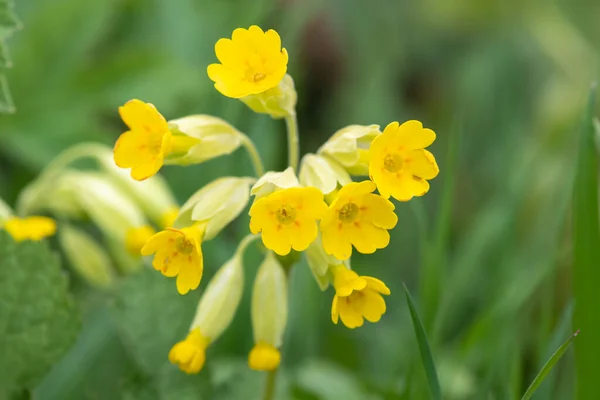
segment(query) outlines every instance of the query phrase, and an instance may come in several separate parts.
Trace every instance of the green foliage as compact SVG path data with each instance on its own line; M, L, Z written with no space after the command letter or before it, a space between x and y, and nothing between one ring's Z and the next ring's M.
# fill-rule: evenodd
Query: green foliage
M47 243L25 242L15 243L6 232L0 230L0 355L0 398L4 398L8 394L26 390L32 390L73 343L79 330L79 319L78 310L68 290L66 277L60 266L57 256L50 251Z
M598 157L596 149L593 121L596 91L595 87L591 90L587 107L581 127L578 162L573 198L573 290L575 301L573 325L582 332L581 339L575 344L577 372L577 395L579 399L600 398L600 383L595 372L600 369L600 344L593 332L600 332L600 315L596 306L600 301L600 296L597 285L600 280L600 246L600 238L598 206Z
M20 23L13 10L14 5L12 0L0 0L0 69L10 68L12 64L6 40L12 35L14 31L20 28ZM8 86L6 78L3 74L0 74L0 113L11 113L15 111L15 109L11 95Z

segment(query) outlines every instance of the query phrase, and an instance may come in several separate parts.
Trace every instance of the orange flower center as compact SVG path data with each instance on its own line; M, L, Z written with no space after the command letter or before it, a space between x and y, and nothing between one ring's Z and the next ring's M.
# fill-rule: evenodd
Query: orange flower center
M358 217L359 211L359 207L354 203L349 202L344 205L340 210L338 214L339 220L346 223L350 223L355 221Z
M255 83L260 81L264 79L266 76L265 74L258 72L253 74L253 80Z
M295 221L297 213L296 209L290 205L284 204L276 212L276 218L279 223L286 225L291 223Z
M191 254L193 252L194 248L193 244L187 238L183 237L179 237L178 239L177 237L176 245L177 251L187 255Z

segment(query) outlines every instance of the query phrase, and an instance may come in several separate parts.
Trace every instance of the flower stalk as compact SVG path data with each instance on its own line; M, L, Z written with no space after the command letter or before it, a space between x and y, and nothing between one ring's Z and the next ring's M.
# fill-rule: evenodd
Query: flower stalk
M292 168L294 171L298 171L299 155L299 144L298 129L297 118L295 113L285 116L286 125L287 129L288 149L288 166Z

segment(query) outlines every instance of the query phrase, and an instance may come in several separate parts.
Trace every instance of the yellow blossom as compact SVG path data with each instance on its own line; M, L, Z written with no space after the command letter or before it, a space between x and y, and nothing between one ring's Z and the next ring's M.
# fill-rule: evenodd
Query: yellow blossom
M281 355L278 349L268 343L258 342L252 349L249 355L248 360L249 367L254 370L261 371L270 371L275 369L279 366L281 359Z
M391 290L381 281L375 278L366 276L360 276L355 272L347 268L343 265L338 265L330 268L334 276L333 283L336 292L332 305L332 320L336 325L340 318L345 326L352 329L363 325L365 319L370 322L378 322L386 310L386 305L382 295L389 295Z
M147 225L145 225L138 227L129 229L126 234L125 240L125 244L128 251L130 255L136 256L140 256L140 252L143 247L148 240L155 234L155 230L151 226Z
M262 232L262 240L265 246L280 255L286 255L293 249L299 251L303 251L316 239L318 232L316 221L321 219L327 208L321 191L313 187L296 187L277 191L257 200L250 209L250 231L255 234Z
M281 48L281 39L278 33L273 30L264 31L259 27L254 25L247 29L239 28L234 30L231 39L223 38L218 41L215 46L215 52L220 64L212 64L208 66L207 72L211 80L215 82L215 88L225 96L233 98L240 98L266 91L277 86L286 74L288 59L288 54L285 48Z
M185 340L179 342L172 347L168 356L170 362L179 366L180 370L189 374L194 374L199 372L203 368L205 361L205 353L209 340L203 336L199 328L191 330Z
M177 218L179 213L179 208L177 207L171 207L163 213L160 217L160 226L163 228L167 228L171 227Z
M131 168L131 177L137 180L144 180L156 174L163 165L165 155L169 153L172 145L171 141L172 135L166 120L158 111L153 104L145 103L140 100L134 99L129 101L118 109L121 117L130 130L122 134L118 139L114 148L114 160L118 167L125 168Z
M161 272L164 276L171 277L178 276L176 281L178 292L182 295L198 287L203 273L203 257L201 248L201 244L204 234L205 224L201 223L193 224L195 225L180 229L168 228L152 236L141 249L141 254L147 256L155 253L153 261L153 267Z
M388 200L378 195L372 193L375 189L375 184L369 180L358 183L354 182L344 186L337 194L321 222L322 239L325 252L332 255L340 260L348 259L352 252L352 245L361 253L368 254L373 253L378 249L386 247L389 243L390 237L387 231L395 226L398 219L394 212L394 205Z
M370 156L369 173L372 180L376 183L378 190L383 197L387 198L391 196L400 201L408 201L414 196L421 196L428 192L429 188L428 180L435 178L439 172L434 156L424 149L434 142L436 135L432 130L423 128L422 123L415 120L405 122L401 125L397 122L390 123L381 135L377 136L370 147Z
M41 216L32 216L23 218L14 217L8 218L4 224L3 228L12 236L14 240L18 242L26 240L39 241L44 238L51 236L56 232L56 224L54 220L50 218Z

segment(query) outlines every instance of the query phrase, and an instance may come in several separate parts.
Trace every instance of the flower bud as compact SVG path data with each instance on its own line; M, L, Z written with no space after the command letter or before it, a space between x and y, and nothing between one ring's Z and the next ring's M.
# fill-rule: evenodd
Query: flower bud
M238 148L242 143L244 136L232 126L223 120L219 118L207 115L192 115L185 117L169 121L169 125L173 133L173 147L165 162L167 164L175 164L182 165L197 164L223 155L230 154Z
M345 169L337 162L327 157L313 154L308 154L303 157L299 175L300 183L305 186L312 186L321 190L325 195L330 193L340 186L346 185L352 181L351 177Z
M182 206L178 216L174 223L174 226L187 226L193 221L205 221L207 222L204 240L209 240L213 238L227 225L240 214L247 204L250 196L249 191L250 184L254 182L253 178L241 177L225 177L213 181L202 188L189 198L187 202Z
M256 113L268 114L273 118L282 118L294 114L297 101L297 94L294 86L294 82L291 76L286 74L277 86L273 88L260 93L247 96L240 99L243 102Z
M255 196L255 200L268 195L277 190L286 189L301 186L294 172L293 168L289 167L282 172L276 172L270 171L264 174L251 188L251 194Z
M337 131L318 151L318 154L325 154L345 167L348 172L354 175L368 175L369 155L369 147L374 138L381 133L378 125L363 126L361 125L351 125Z
M13 213L10 207L0 198L0 225L6 220L11 217L12 213Z
M109 257L100 244L88 234L84 231L69 224L61 224L58 237L63 251L71 266L83 279L87 281L90 285L103 288L110 286L113 281L114 275L112 265Z
M273 253L269 252L267 256L259 268L255 279L252 296L251 314L255 345L249 356L249 367L256 370L272 370L278 367L280 360L279 350L287 321L288 304L287 279L284 270L277 260Z
M329 272L329 267L332 265L336 265L340 263L336 258L325 253L322 243L320 234L315 241L309 246L305 252L308 265L319 287L322 291L326 290L330 283L331 279Z

